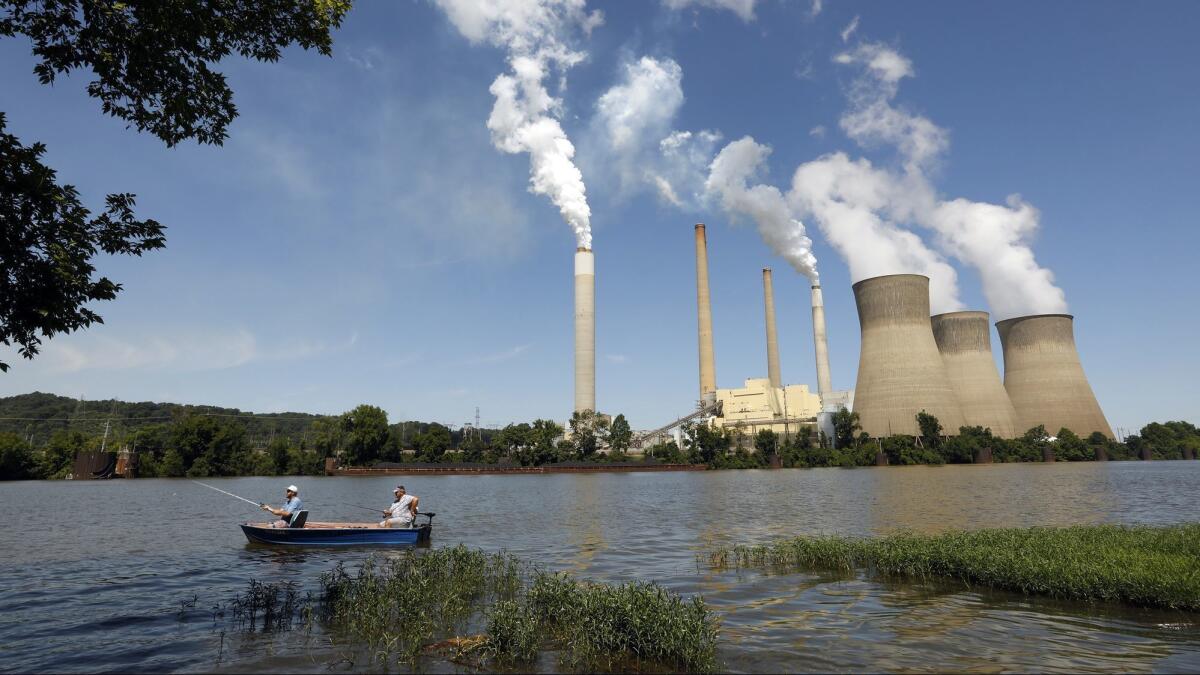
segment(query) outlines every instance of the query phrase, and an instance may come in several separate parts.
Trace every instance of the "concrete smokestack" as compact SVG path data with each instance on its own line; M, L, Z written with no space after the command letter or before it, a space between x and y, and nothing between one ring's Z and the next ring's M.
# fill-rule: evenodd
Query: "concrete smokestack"
M575 406L577 412L587 410L595 411L595 319L594 296L594 256L589 248L579 247L575 254Z
M966 425L990 428L994 436L1013 439L1018 432L1014 408L1002 384L995 364L990 341L990 328L987 311L961 311L936 315L931 318L933 333L949 379L961 408Z
M699 361L700 394L702 403L716 402L715 364L713 345L711 303L709 288L705 224L695 224L695 241L696 249Z
M937 417L946 433L954 434L964 424L962 414L933 336L929 312L929 278L921 275L899 274L862 280L853 286L860 322L862 339L854 409L859 414L861 427L872 436L880 437L895 434L919 435L915 415L922 410Z
M811 289L812 316L818 392L824 409L829 406L829 396L832 390L822 292L820 285L813 285Z
M1113 433L1086 378L1078 355L1073 332L1073 316L1065 314L1045 314L1008 319L996 323L1002 345L1005 365L1004 384L1016 412L1020 433L1041 424L1053 436L1062 428L1067 428L1084 438L1097 431L1112 439Z
M773 388L781 388L781 383L780 367L773 288L772 273L771 268L762 268L763 278L768 368L768 376L770 384Z

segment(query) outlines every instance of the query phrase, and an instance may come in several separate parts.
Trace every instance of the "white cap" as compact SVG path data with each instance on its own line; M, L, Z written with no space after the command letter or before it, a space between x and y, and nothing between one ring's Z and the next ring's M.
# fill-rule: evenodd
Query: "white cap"
M294 492L298 494L299 490L298 489L295 485L289 485L286 489L289 491Z

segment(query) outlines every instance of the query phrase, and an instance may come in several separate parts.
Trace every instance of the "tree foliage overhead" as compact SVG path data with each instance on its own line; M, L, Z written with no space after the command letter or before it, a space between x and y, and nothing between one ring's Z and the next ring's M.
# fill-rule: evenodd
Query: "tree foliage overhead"
M43 84L53 84L57 76L85 69L94 73L86 92L99 100L103 111L163 140L170 147L190 138L206 144L221 144L237 111L225 77L211 66L230 54L265 61L276 61L285 47L293 44L329 55L332 43L331 29L338 27L351 2L347 0L0 0L0 37L27 37L37 61L33 72ZM114 299L122 287L106 277L92 278L98 253L136 255L165 246L163 225L134 215L134 194L110 193L99 215L83 205L74 186L58 183L55 171L40 162L46 146L36 142L27 146L5 131L5 118L0 111L0 345L17 345L21 356L32 359L43 339L103 322L87 303Z
M71 185L58 185L54 171L39 161L46 148L40 142L26 147L14 136L5 132L5 116L0 112L0 344L18 345L20 355L31 359L38 351L42 337L69 332L103 321L99 315L85 306L87 302L114 299L122 287L104 276L93 280L93 260L97 253L136 255L165 246L163 227L155 220L139 220L133 214L134 196L130 194L109 194L104 213L96 216L81 204L77 190ZM6 371L9 366L0 360L0 371Z
M91 70L95 77L87 86L88 95L100 100L103 112L126 121L138 130L151 132L170 146L192 137L201 143L220 144L227 136L227 125L238 115L226 78L211 66L231 54L262 61L276 61L285 47L294 44L329 55L332 47L331 30L338 26L350 5L350 0L67 0L0 0L0 37L27 36L31 42L38 61L33 70L43 84L52 84L58 75L81 69Z

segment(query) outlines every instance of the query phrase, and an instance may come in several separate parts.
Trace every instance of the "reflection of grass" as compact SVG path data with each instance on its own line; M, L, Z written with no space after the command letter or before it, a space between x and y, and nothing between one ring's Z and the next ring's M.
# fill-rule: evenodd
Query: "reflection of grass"
M713 669L717 621L699 597L687 600L652 583L630 583L612 586L575 580L571 576L538 571L508 554L490 554L462 546L424 551L407 551L392 560L370 559L353 574L340 565L323 576L315 608L299 599L290 586L252 583L246 597L264 625L282 628L291 625L281 614L295 612L328 628L336 642L365 644L377 655L413 663L423 654L441 654L462 665L481 667L531 664L544 649L559 651L564 665L579 669L637 669L641 666L697 671Z
M995 588L1066 599L1122 602L1134 605L1200 611L1200 523L1164 527L1084 526L1057 528L1001 529L926 535L903 533L868 540L834 536L799 537L764 546L738 546L720 549L711 554L709 562L715 568L746 567L815 570L864 570L882 576L917 578L943 577Z

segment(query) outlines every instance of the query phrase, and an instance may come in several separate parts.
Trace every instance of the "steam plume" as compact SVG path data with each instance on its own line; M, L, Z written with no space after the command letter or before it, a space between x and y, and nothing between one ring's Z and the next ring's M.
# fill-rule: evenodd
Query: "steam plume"
M472 42L487 42L507 50L511 73L498 75L489 90L497 98L487 123L495 147L507 153L528 153L530 157L530 191L550 197L575 233L578 247L591 248L590 212L581 173L573 161L575 149L557 119L563 103L547 91L544 81L552 68L563 74L587 56L566 46L574 30L587 34L603 21L600 12L586 13L584 0L435 0L459 31Z
M748 136L726 145L711 163L709 176L705 185L707 192L717 197L725 210L731 214L743 214L753 219L763 240L775 252L782 257L798 272L806 276L814 286L819 284L817 262L812 250L812 241L807 235L805 227L800 221L792 217L791 210L784 196L776 187L762 184L750 185L764 167L765 161L771 150L768 146L758 144L752 137Z
M901 80L914 74L911 62L891 48L877 43L868 43L835 57L837 63L863 65L864 73L851 85L850 106L839 122L848 136L866 148L879 143L896 147L902 159L903 172L874 169L862 161L885 198L869 207L878 217L911 222L934 231L937 248L978 270L991 311L999 319L1026 314L1066 312L1065 294L1053 284L1053 273L1039 266L1028 243L1038 228L1038 211L1016 195L1010 195L1004 205L962 199L942 200L933 188L928 172L949 146L948 134L927 118L892 105Z

